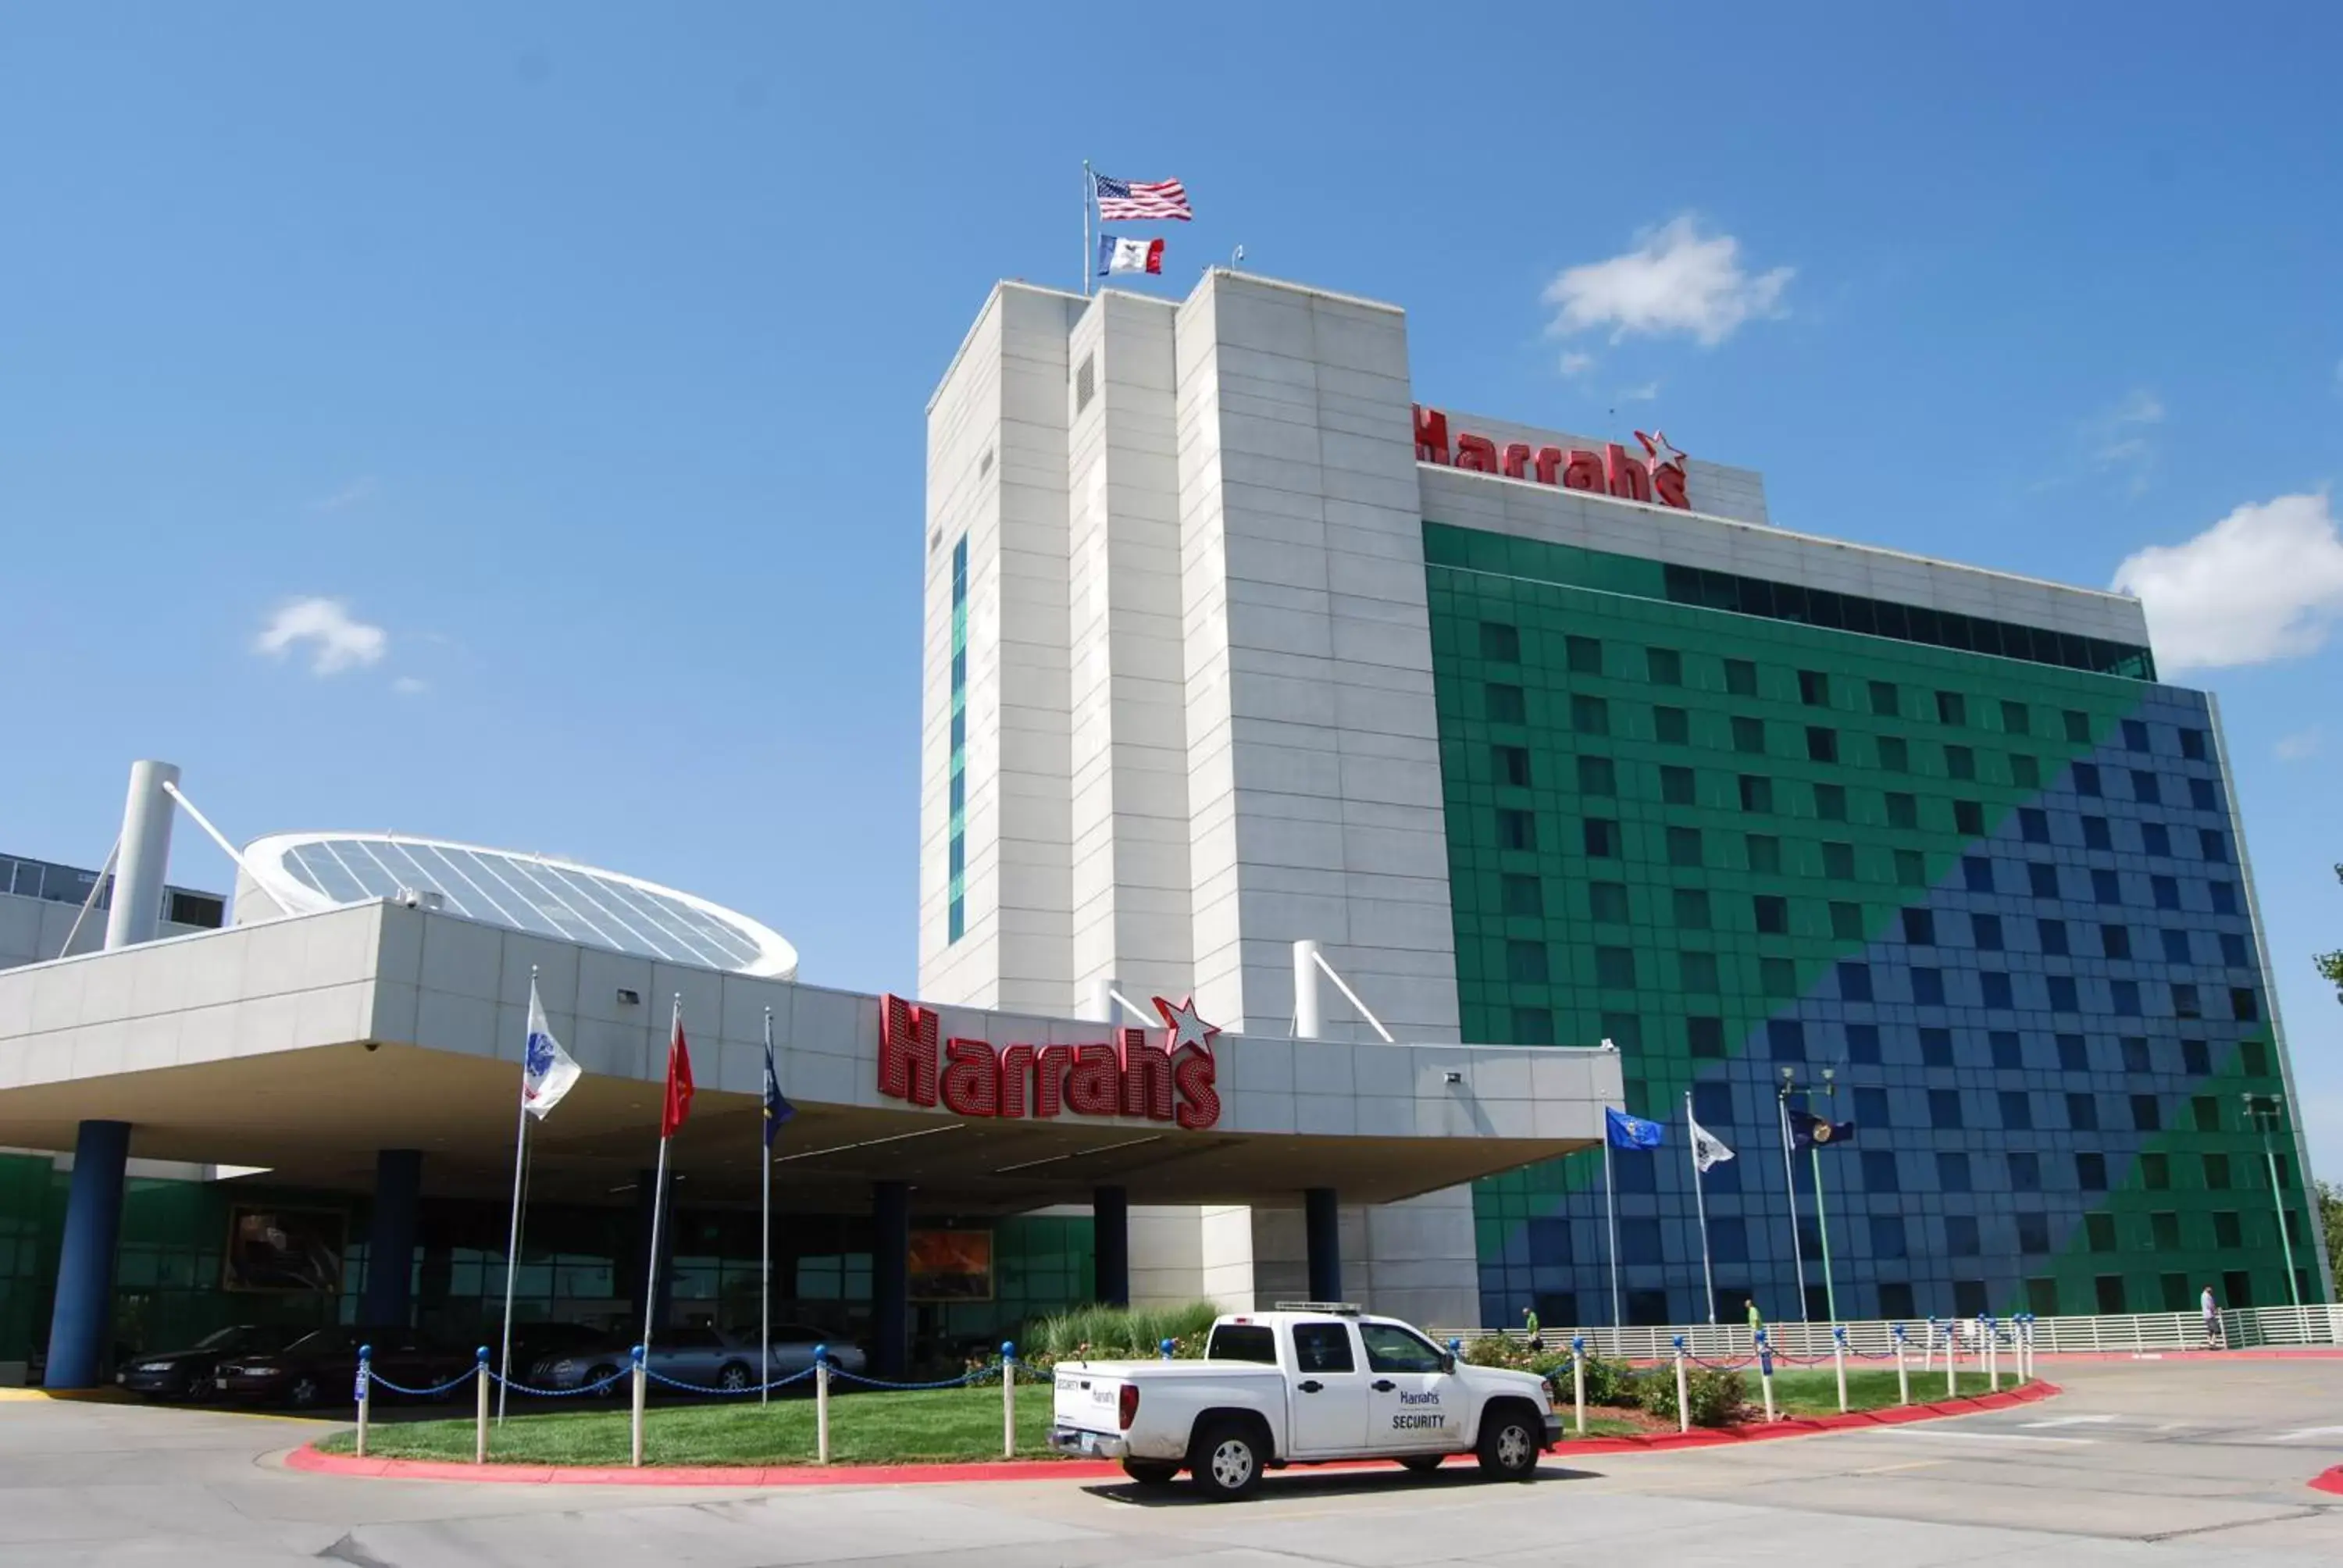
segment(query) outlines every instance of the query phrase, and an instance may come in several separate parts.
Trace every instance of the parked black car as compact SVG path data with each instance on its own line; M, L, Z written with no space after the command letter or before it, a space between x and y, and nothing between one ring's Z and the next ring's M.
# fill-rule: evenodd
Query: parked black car
M245 1324L221 1328L187 1349L128 1357L116 1375L117 1383L126 1391L155 1399L203 1401L213 1396L217 1368L224 1359L273 1352L283 1349L299 1331L273 1325Z
M536 1322L513 1325L511 1374L518 1381L526 1382L530 1370L543 1360L598 1349L613 1338L609 1331L585 1324L563 1322ZM489 1342L492 1353L498 1347L492 1336Z
M371 1346L373 1370L377 1377L409 1389L436 1388L476 1365L474 1352L437 1342L407 1327L337 1327L314 1332L276 1352L225 1358L216 1370L214 1386L218 1397L246 1402L287 1404L297 1409L353 1403L359 1347ZM391 1400L399 1396L377 1387L376 1396Z

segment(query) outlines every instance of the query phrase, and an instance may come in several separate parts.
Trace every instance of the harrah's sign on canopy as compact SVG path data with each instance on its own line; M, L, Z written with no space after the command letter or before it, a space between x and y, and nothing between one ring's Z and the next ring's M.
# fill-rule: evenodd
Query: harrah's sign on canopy
M942 1105L962 1117L1051 1119L1064 1112L1086 1116L1138 1118L1199 1131L1215 1125L1221 1111L1211 1039L1220 1031L1197 1019L1192 1003L1178 1005L1153 999L1167 1025L1160 1045L1138 1028L1114 1029L1112 1042L993 1046L988 1041L954 1037L940 1041L938 1012L888 994L883 998L878 1089L882 1095L923 1106Z
M1634 432L1645 453L1634 457L1619 443L1609 443L1604 452L1513 442L1500 449L1490 437L1458 431L1452 450L1447 415L1443 410L1413 407L1416 456L1418 460L1689 510L1684 454L1668 444L1664 432Z

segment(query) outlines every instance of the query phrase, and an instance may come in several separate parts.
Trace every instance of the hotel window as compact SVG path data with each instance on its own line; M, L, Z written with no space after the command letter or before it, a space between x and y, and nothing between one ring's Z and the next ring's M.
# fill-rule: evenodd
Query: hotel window
M1727 692L1734 696L1754 697L1757 695L1757 675L1755 664L1745 660L1727 658L1725 662Z
M2143 1187L2152 1191L2166 1191L2170 1189L2169 1159L2164 1153L2143 1153L2139 1159L2139 1170Z
M2170 987L2173 1010L2176 1019L2195 1020L2201 1018L2202 1013L2197 987L2191 983L2173 982Z
M1742 811L1755 813L1770 813L1775 809L1772 780L1765 776L1744 774L1738 779L1740 803Z
M1985 831L1981 803L1974 800L1957 799L1953 802L1955 827L1956 831L1966 837L1981 837Z
M1654 647L1646 648L1647 678L1652 684L1679 687L1683 684L1682 661L1681 654L1675 649Z
M1988 914L1977 914L1971 917L1973 945L1980 950L1996 951L2005 948L2003 923L1999 916Z
M1527 788L1532 784L1531 756L1525 748L1505 745L1495 745L1491 748L1492 759L1498 782L1508 787Z
M2247 968L2249 962L2244 938L2240 933L2223 932L2217 933L2223 966L2232 968Z
M1664 802L1670 805L1689 806L1695 803L1695 782L1693 769L1680 766L1662 765L1660 771Z
M1607 736L1610 731L1606 701L1599 697L1574 694L1571 699L1572 728L1580 734Z
M2181 908L2177 878L2154 874L2151 878L2151 890L2154 905L2160 910L2177 910Z
M1767 1026L1769 1056L1773 1061L1801 1062L1807 1059L1803 1025L1795 1020L1769 1020Z
M1926 881L1924 856L1917 850L1899 849L1891 851L1895 882L1900 887L1923 887Z
M1762 720L1745 717L1735 717L1730 721L1734 749L1740 754L1763 755L1765 750L1764 724Z
M1933 946L1936 942L1933 911L1924 908L1907 908L1900 912L1904 939L1908 945Z
M951 618L950 689L951 731L949 779L951 805L948 834L947 941L957 942L965 935L965 837L967 663L969 577L969 542L964 533L954 544L950 559Z
M2096 765L2077 762L2073 769L2074 784L2077 794L2097 798L2102 795L2100 773Z
M1855 878L1855 865L1854 846L1848 842L1826 840L1822 846L1825 876L1834 880L1853 881Z
M2131 956L2128 928L2118 924L2107 924L2101 927L2104 957L2115 960L2128 960Z
M1952 1037L1949 1029L1933 1026L1921 1028L1918 1032L1923 1063L1926 1067L1950 1069L1954 1064Z
M2161 1131L2160 1103L2156 1096L2151 1094L2134 1094L2130 1098L2135 1131L2148 1132Z
M2012 784L2029 789L2040 788L2040 773L2038 760L2030 754L2014 753L2008 759Z
M2200 1040L2185 1040L2181 1042L2184 1074L2195 1077L2209 1076L2211 1070L2209 1051L2207 1041Z
M1829 904L1829 910L1833 939L1838 940L1861 940L1865 935L1861 905L1853 901L1834 901Z
M1688 1052L1695 1059L1722 1059L1725 1054L1725 1047L1722 1019L1715 1017L1691 1016L1686 1019Z
M2234 884L2224 881L2211 881L2207 886L2213 913L2234 916L2239 913Z
M2091 883L2095 901L2104 904L2120 904L2122 900L2117 873L2112 869L2098 869L2091 871Z
M2107 819L2101 816L2087 814L2081 817L2086 849L2102 850L2112 850L2112 843Z
M2230 993L2232 1019L2237 1021L2253 1022L2258 1020L2258 1010L2256 994L2250 988L2232 988Z
M2087 1071L2089 1066L2086 1037L2080 1034L2062 1033L2055 1037L2060 1071L2073 1073Z
M1500 809L1496 813L1498 844L1501 849L1527 850L1536 849L1535 819L1532 812L1514 809ZM1595 853L1590 845L1589 853Z
M1491 723L1521 724L1526 721L1525 695L1522 687L1509 683L1491 682L1484 687L1484 716Z
M1838 759L1837 731L1828 727L1808 727L1806 730L1806 748L1809 760L1835 764Z
M1801 703L1807 706L1826 708L1830 705L1828 678L1826 674L1817 671L1802 669L1797 672Z
M1745 836L1748 868L1754 874L1777 875L1781 873L1781 839L1770 835L1750 834ZM1698 863L1681 861L1677 864Z
M1899 689L1894 682L1874 680L1867 683L1871 711L1874 715L1883 717L1900 717Z
M2209 1152L2202 1155L2205 1187L2209 1191L2228 1191L2232 1185L2232 1174L2227 1153Z
M1984 856L1966 856L1962 859L1965 886L1967 891L1990 893L1996 890L1991 859Z
M1578 783L1580 791L1583 795L1612 796L1616 794L1616 778L1614 765L1610 758L1582 754L1577 760Z
M1486 621L1480 623L1481 658L1491 662L1518 663L1520 658L1520 639L1518 628L1511 624Z
M1666 831L1668 862L1674 867L1698 867L1703 863L1701 830L1694 828L1669 827Z
M1879 766L1884 771L1910 772L1908 745L1903 739L1892 737L1879 737L1876 742Z
M2107 1172L2105 1154L2097 1151L2077 1152L2075 1158L2078 1190L2086 1191L2105 1191L2107 1187Z
M1547 952L1542 942L1514 940L1506 943L1506 972L1509 984L1544 984L1548 978Z
M2211 812L2218 809L2216 787L2211 779L2193 778L2188 780L2192 805L2196 809Z
M1960 693L1940 690L1936 693L1936 706L1939 723L1948 726L1964 726L1967 723L1965 698Z
M2130 772L2135 800L2142 803L2161 804L2157 776L2151 770L2135 769Z
M1885 796L1885 805L1889 827L1897 829L1914 829L1917 828L1916 799L1912 794L1901 792L1888 792Z
M1989 1034L1989 1047L1994 1069L2002 1071L2021 1070L2024 1065L2021 1038L2015 1030L1995 1030Z
M2077 710L2064 710L2062 716L2066 738L2070 744L2090 744L2092 738L2090 719L2087 714Z
M1662 706L1654 709L1656 739L1662 743L1681 745L1689 743L1689 722L1687 711L1681 708Z
M1704 890L1690 889L1678 889L1674 890L1673 903L1675 924L1680 928L1694 930L1709 930L1712 923L1711 910L1708 894Z
M2066 1096L2069 1130L2079 1131L2096 1131L2099 1130L2099 1121L2096 1096L2087 1092L2069 1092Z
M2022 840L2028 843L2047 844L2050 840L2046 812L2037 808L2020 808L2018 815Z
M1869 1150L1862 1151L1861 1169L1864 1186L1867 1192L1893 1194L1900 1191L1898 1163L1894 1151Z
M1967 746L1948 745L1944 749L1948 778L1959 781L1974 781L1976 777L1975 751Z
M2200 829L2198 834L2202 857L2207 862L2221 863L2227 860L2227 849L2224 834L2213 829Z
M2041 1211L2024 1211L2017 1215L2018 1245L2022 1254L2046 1254L2050 1250L2048 1217Z
M1503 909L1507 917L1543 918L1543 882L1536 876L1520 873L1505 873L1503 877Z
M1816 816L1821 820L1844 822L1848 819L1847 798L1844 786L1818 783L1814 786Z
M2137 980L2117 980L2110 982L2111 1003L2112 1010L2119 1017L2137 1018L2142 1015L2139 984Z
M1586 857L1597 859L1614 859L1619 856L1619 829L1616 820L1591 818L1583 822L1583 847ZM1511 847L1534 848L1534 839Z
M2171 858L2172 852L2168 829L2166 824L2156 822L2143 822L2139 824L2143 852L2150 856Z
M2203 761L2207 759L2207 733L2201 729L2183 727L2177 731L2182 757L2189 760Z
M1939 1189L1946 1192L1968 1192L1974 1189L1970 1159L1966 1152L1947 1151L1937 1153L1936 1160ZM1956 1092L1948 1091L1930 1091L1932 1110L1940 1095L1952 1101L1954 1112L1950 1126L1959 1127ZM1939 1120L1936 1124L1941 1127L1948 1124Z
M1599 880L1588 883L1590 918L1598 923L1626 924L1630 919L1629 891L1624 883Z
M2045 977L2050 1008L2055 1012L2075 1013L2080 1011L2077 979L2071 975L2051 974Z
M2030 1096L2024 1091L2005 1091L1998 1093L1999 1107L2003 1129L2012 1131L2031 1131L2033 1126Z
M2153 1070L2148 1040L2144 1037L2122 1037L2119 1042L2124 1071L2127 1074L2145 1075Z
M2006 972L1988 970L1979 971L1983 1004L1986 1009L2006 1010L2015 1010L2011 979Z
M1849 1063L1860 1065L1879 1065L1882 1060L1879 1031L1876 1025L1868 1023L1849 1023L1845 1027ZM1884 1091L1874 1091L1882 1096L1881 1106L1885 1104ZM1858 1089L1857 1095L1866 1091Z
M2057 900L2060 896L2056 865L2048 862L2028 862L2029 890L2034 898Z
M2015 735L2026 735L2030 733L2030 714L2027 707L2024 702L2004 699L2000 704L2003 729L2007 733Z
M2015 1152L2008 1157L2008 1167L2011 1187L2014 1191L2039 1191L2041 1188L2041 1170L2039 1154L2030 1152Z
M2143 721L2128 719L2122 721L2122 730L2127 749L2138 752L2145 752L2150 749L2147 727Z

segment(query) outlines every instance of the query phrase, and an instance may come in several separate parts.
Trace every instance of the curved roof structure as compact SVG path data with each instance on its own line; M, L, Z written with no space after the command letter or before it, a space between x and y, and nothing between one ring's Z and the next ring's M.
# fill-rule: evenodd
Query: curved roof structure
M538 935L605 947L635 956L776 979L794 979L799 957L790 942L756 920L687 893L615 872L530 854L441 840L386 834L315 832L270 836L246 847L245 866L264 894L287 913L307 913L413 892L437 895L437 907L468 918Z

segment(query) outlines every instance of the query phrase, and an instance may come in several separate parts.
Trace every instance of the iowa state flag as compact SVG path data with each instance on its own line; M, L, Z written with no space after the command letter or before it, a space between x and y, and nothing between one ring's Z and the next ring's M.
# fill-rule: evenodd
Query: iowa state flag
M662 1139L671 1138L688 1118L694 1090L689 1057L679 1010L673 1020L660 1128Z
M1129 273L1161 274L1164 245L1161 238L1144 240L1122 238L1102 234L1100 237L1099 276Z

